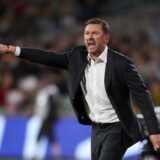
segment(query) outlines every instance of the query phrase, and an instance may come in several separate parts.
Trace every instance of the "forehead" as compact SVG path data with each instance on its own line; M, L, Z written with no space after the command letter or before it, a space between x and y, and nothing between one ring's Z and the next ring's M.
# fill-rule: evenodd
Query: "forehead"
M102 25L100 24L89 24L85 27L85 31L102 31Z

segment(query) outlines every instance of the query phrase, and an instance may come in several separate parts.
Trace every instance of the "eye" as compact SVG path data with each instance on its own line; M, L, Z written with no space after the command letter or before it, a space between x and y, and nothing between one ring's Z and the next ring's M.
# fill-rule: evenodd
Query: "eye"
M95 32L97 31L94 32L92 33L96 35L99 34L99 32Z
M83 34L88 35L89 35L89 32L86 32Z

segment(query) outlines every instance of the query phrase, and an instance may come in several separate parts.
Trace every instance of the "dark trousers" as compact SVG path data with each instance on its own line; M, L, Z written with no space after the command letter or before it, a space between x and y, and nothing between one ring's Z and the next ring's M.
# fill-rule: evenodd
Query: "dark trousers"
M122 159L124 154L127 149L124 145L124 140L122 132L123 132L123 129L120 123L118 122L115 123L107 124L104 126L100 126L92 125L92 129L91 144L91 154L92 160L120 160Z

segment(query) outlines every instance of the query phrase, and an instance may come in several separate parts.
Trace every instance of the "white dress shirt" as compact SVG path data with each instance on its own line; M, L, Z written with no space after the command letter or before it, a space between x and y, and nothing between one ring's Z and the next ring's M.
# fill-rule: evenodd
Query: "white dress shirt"
M93 122L109 123L118 122L119 120L107 95L106 92L104 81L105 76L105 72L107 60L108 47L106 46L105 50L102 53L95 61L91 58L90 54L88 54L89 65L88 63L85 69L85 72L82 78L81 83L81 87L84 95L84 99L86 102L86 109L89 115L89 116Z

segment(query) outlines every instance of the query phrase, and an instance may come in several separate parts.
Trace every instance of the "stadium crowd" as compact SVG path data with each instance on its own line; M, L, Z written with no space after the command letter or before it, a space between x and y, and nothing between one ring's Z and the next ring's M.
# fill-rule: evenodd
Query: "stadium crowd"
M96 0L56 0L52 1L38 0L33 1L29 0L23 0L25 1L17 0L12 1L6 0L1 0L0 5L0 42L7 44L12 44L25 47L41 48L48 50L53 50L61 54L62 52L70 49L76 45L83 44L83 28L80 28L86 19L97 16L108 17L109 20L109 24L114 25L114 20L120 21L122 17L116 15L112 16L110 11L109 17L105 14L103 2L108 2L103 0L100 1ZM44 84L53 84L57 85L60 91L62 98L61 110L64 111L71 105L68 102L66 82L67 73L65 71L47 67L20 60L16 58L8 62L1 61L0 66L0 108L2 113L13 115L23 115L31 116L34 112L36 95ZM148 19L150 25L146 25L139 27L138 24L134 24L134 33L130 33L128 27L133 28L127 20L125 23L129 23L126 27L116 30L112 26L111 39L109 46L115 50L119 51L127 56L131 57L139 69L152 95L155 106L160 106L160 47L157 45L158 41L156 38L158 33L155 26L160 24L155 24L157 13L152 12ZM67 111L62 114L68 114ZM47 79L44 81L44 76ZM139 15L140 18L143 15ZM70 109L69 112L73 112Z

